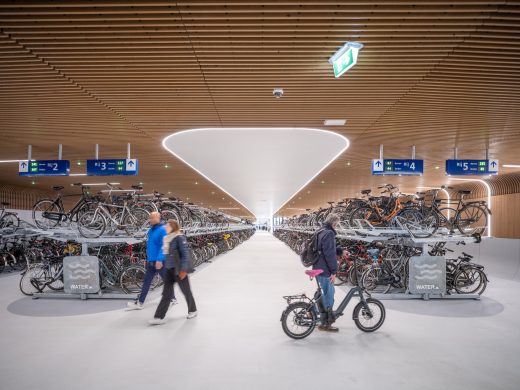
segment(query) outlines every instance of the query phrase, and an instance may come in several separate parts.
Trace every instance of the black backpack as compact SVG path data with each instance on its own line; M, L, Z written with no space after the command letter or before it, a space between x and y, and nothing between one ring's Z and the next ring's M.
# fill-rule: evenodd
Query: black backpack
M323 232L323 229L319 229L308 239L305 245L305 249L303 251L300 256L301 261L304 267L310 267L316 263L319 259L321 255L321 252L318 247L319 245L319 241L318 239L319 233Z

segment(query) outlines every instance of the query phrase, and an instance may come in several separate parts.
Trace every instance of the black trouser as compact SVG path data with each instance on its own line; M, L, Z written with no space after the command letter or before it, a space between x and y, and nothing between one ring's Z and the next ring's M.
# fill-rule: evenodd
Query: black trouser
M154 317L155 318L165 319L164 318L169 308L173 293L174 284L178 283L181 290L186 299L188 306L188 311L189 313L197 311L195 301L192 294L188 276L181 280L176 274L175 269L166 269L164 280L164 284L162 294L162 298L157 308Z

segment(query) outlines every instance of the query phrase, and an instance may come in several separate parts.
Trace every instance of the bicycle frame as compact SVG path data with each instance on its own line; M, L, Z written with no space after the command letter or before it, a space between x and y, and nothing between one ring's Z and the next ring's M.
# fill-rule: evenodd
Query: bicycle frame
M55 219L60 222L69 220L67 221L73 222L73 218L78 215L78 213L83 207L89 203L86 198L84 194L78 194L64 195L60 194L53 200L53 204L57 206L59 210L61 210L64 212L44 212L42 217L54 220L53 216L56 215L60 217ZM81 197L71 209L67 212L64 211L63 198L66 197L79 196L77 195L81 195Z
M313 309L317 315L316 316L315 324L321 321L320 315L324 313L323 306L321 299L323 295L321 288L317 279L316 278L316 283L318 288L315 293L312 299L308 298L305 294L293 296L288 296L282 297L290 304L292 300L305 300L313 305ZM354 286L356 287L351 288L347 294L333 312L335 320L343 315L346 308L350 302L354 297L359 297L364 307L369 313L371 312L369 307L364 296L363 290L358 286Z

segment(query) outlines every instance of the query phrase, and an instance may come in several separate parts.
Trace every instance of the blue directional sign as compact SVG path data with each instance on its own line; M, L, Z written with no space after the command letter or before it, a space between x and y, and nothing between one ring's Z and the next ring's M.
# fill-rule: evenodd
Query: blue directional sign
M388 175L406 175L419 176L423 175L424 167L424 161L415 159L373 159L372 162L372 175L379 175L383 176Z
M473 160L457 160L454 159L450 160L446 160L446 174L451 175L484 175L497 174L498 172L499 164L497 159L493 159Z
M68 176L70 171L70 160L24 160L19 162L19 176Z
M117 175L130 176L134 176L138 175L138 159L100 159L98 160L87 160L87 176L113 176Z

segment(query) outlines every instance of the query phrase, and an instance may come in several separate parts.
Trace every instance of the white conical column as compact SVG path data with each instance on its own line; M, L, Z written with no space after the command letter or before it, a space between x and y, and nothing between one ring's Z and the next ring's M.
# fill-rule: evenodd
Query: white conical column
M169 151L239 202L258 218L269 218L325 168L349 147L348 139L336 133L322 130L302 128L206 128L183 131L170 135L163 140L163 146Z

